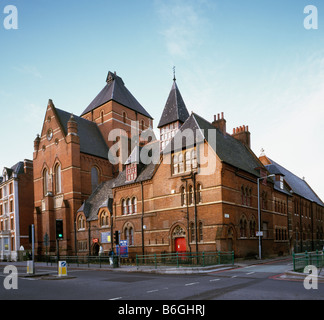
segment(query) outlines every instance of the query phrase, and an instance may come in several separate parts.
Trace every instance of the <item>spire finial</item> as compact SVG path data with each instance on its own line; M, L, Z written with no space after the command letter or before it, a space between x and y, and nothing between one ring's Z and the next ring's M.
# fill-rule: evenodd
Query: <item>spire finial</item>
M173 81L176 81L175 72L175 66L173 66L173 74L174 76Z

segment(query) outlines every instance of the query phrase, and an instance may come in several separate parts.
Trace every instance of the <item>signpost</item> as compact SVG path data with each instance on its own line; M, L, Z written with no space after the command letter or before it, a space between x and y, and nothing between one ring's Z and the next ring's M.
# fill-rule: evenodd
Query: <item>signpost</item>
M126 240L120 240L120 244L116 246L117 255L121 257L122 258L128 258L128 241Z
M58 268L59 270L58 275L59 277L66 276L67 276L67 265L66 261L59 261L58 264Z
M33 223L30 227L29 232L29 237L30 241L32 244L32 259L31 261L27 261L27 273L30 274L34 274L35 272L34 266L35 244L35 236L34 225Z

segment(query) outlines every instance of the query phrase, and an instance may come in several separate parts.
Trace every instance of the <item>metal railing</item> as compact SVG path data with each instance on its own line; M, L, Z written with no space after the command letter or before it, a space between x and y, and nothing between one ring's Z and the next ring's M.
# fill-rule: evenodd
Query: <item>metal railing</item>
M142 265L153 266L156 268L159 266L171 266L178 267L183 266L187 267L194 266L192 267L214 265L227 264L234 265L234 251L230 252L222 252L219 251L215 252L183 252L154 254L142 255L136 255L136 266Z
M68 266L73 265L80 266L86 266L90 267L90 265L99 267L106 266L110 265L110 260L108 256L60 256L60 261L66 261ZM46 262L52 266L53 264L56 265L58 261L56 256L49 256L44 259L44 262Z
M309 252L305 251L305 253L293 253L293 271L298 272L303 272L306 266L311 265L312 265L318 268L323 268L324 266L324 258L323 251L319 251L317 250L314 252Z

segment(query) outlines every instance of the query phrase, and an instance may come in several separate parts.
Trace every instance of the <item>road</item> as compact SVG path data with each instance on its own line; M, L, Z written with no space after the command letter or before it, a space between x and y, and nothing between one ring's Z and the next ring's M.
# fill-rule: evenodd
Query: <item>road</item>
M7 275L0 272L0 300L109 300L114 301L157 300L238 300L324 300L324 283L318 283L318 289L305 290L302 280L282 280L279 275L292 268L290 259L270 263L255 265L248 265L233 269L201 274L161 274L124 272L87 270L68 270L68 275L75 278L58 280L49 280L42 278L18 278L18 289L6 290L1 284ZM45 268L37 272L48 271L55 273L53 268ZM3 265L0 265L0 270L3 271Z

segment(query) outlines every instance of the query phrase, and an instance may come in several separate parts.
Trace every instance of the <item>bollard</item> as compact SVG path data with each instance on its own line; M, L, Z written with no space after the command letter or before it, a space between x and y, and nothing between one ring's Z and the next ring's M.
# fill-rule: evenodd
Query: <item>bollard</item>
M32 260L28 260L27 263L27 274L34 274L34 261Z
M67 276L67 265L66 261L59 261L58 264L58 276L61 277Z

